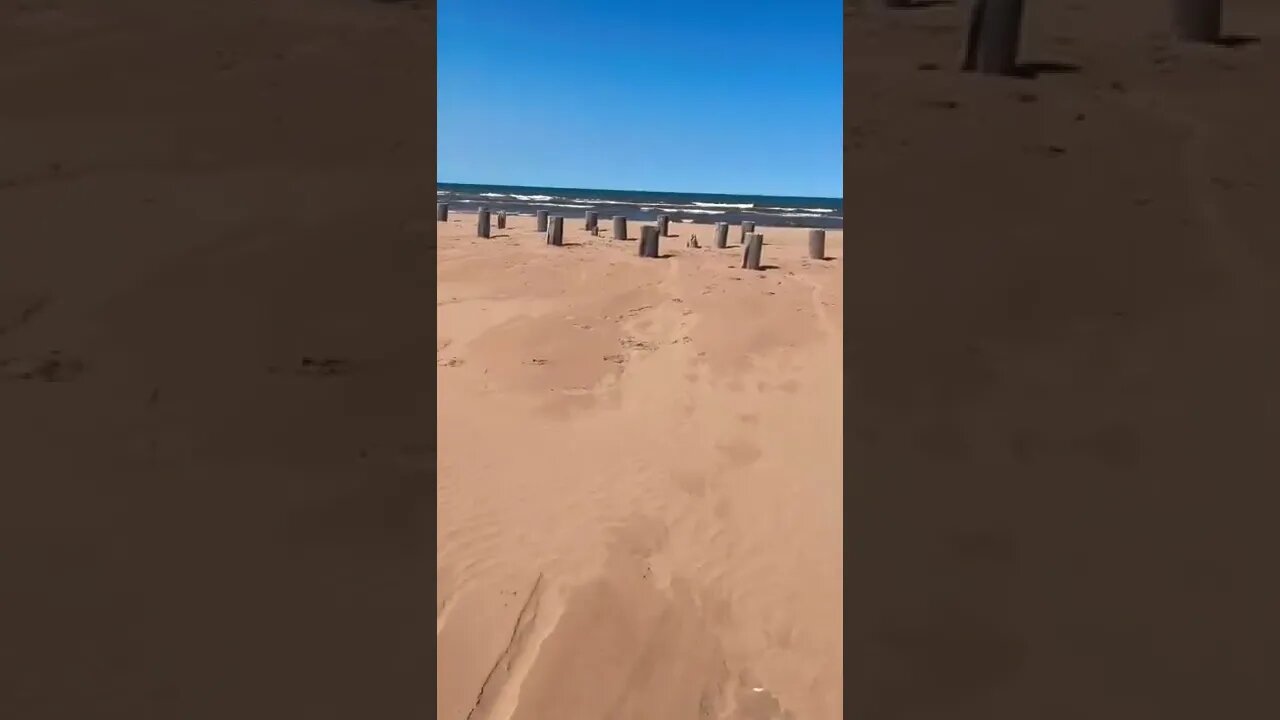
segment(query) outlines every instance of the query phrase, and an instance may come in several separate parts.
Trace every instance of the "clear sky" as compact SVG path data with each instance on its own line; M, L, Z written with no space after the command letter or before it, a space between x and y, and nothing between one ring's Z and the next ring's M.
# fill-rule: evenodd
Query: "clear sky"
M843 197L842 44L843 6L839 0L540 0L438 0L438 181L446 182L584 188L831 197Z

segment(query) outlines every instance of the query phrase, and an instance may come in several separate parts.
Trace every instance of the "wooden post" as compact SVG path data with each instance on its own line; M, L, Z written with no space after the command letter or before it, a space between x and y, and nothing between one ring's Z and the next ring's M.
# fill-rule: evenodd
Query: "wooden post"
M437 202L437 209L436 218L438 222L448 221L448 213L449 207L448 203Z
M669 237L668 231L669 219L670 219L668 215L659 215L657 219L657 226L660 237Z
M497 214L497 229L505 229L507 216L505 211L499 211Z
M715 225L715 236L714 246L717 248L727 248L728 222L717 222Z
M748 234L753 233L755 229L755 223L752 221L743 221L741 224L741 231L740 244L745 245L747 241Z
M585 214L585 230L592 231L596 229L598 225L598 213L595 211L587 211Z
M970 19L962 65L965 70L974 70L986 74L1014 75L1018 71L1017 58L1023 13L1024 0L975 0Z
M1221 0L1172 0L1173 26L1175 37L1179 40L1190 42L1201 42L1210 43L1218 41L1221 37L1221 26L1222 4Z
M760 270L763 242L763 235L752 233L747 236L744 251L742 268L752 270Z
M639 252L639 257L654 258L658 258L659 242L659 228L654 225L645 225L641 227L641 234Z
M821 260L825 258L825 230L819 229L811 229L808 233L808 240L809 258Z
M972 0L962 51L961 70L965 72L971 72L976 69L976 56L980 42L982 21L985 0Z
M537 221L536 229L540 232L545 232L547 229L547 225L548 211L544 210L538 210L536 213L536 223Z
M614 216L612 220L613 224L613 239L620 240L627 240L627 222L625 216Z
M477 237L490 238L490 214L488 209L482 208L478 211L477 218Z
M549 224L547 233L548 239L548 243L555 246L563 246L563 222L564 218L561 216L551 216L548 218Z

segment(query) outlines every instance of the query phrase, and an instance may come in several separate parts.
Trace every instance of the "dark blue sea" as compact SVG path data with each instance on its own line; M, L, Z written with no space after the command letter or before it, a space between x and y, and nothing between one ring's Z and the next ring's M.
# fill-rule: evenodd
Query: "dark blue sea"
M534 215L538 209L569 218L584 217L587 210L597 210L602 220L619 215L638 221L653 221L661 214L670 215L672 222L697 222L701 223L754 221L757 225L820 228L843 228L843 204L840 198L793 197L606 190L578 188L552 188L439 183L437 187L438 202L449 202L451 211L472 212L481 207L517 215Z

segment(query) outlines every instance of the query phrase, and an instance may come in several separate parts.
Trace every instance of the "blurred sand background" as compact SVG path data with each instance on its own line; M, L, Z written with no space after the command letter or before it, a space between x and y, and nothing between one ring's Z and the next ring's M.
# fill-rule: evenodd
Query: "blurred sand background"
M1267 0L1227 0L1224 31L1240 39L1233 47L1183 47L1170 42L1166 0L1027 1L1021 60L1075 72L1045 72L1033 80L955 76L967 4L846 13L846 142L845 463L848 716L866 718L1017 718L1271 716L1280 713L1265 669L1280 637L1280 593L1270 570L1275 528L1280 349L1275 310L1280 261L1273 209L1280 190L1279 6Z
M434 16L430 8L349 0L151 1L25 0L0 4L0 606L0 715L12 718L390 718L430 716L431 566L433 359L431 61Z
M808 260L806 229L756 227L764 234L763 271L741 270L740 227L730 227L730 248L713 249L713 226L673 222L657 260L636 257L641 223L628 223L629 241L609 239L611 223L602 220L602 237L590 237L581 218L565 218L564 247L548 246L530 217L513 217L489 239L476 238L476 215L458 213L438 225L439 446L437 650L440 718L702 718L840 717L842 675L841 416L842 232L827 231L827 260Z

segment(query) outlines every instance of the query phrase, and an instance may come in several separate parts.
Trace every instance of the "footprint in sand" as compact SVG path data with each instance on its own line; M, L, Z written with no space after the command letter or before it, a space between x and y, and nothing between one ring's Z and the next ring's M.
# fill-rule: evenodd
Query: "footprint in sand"
M620 343L624 349L648 352L652 352L656 350L657 346L651 342L639 340L629 336L621 339Z

